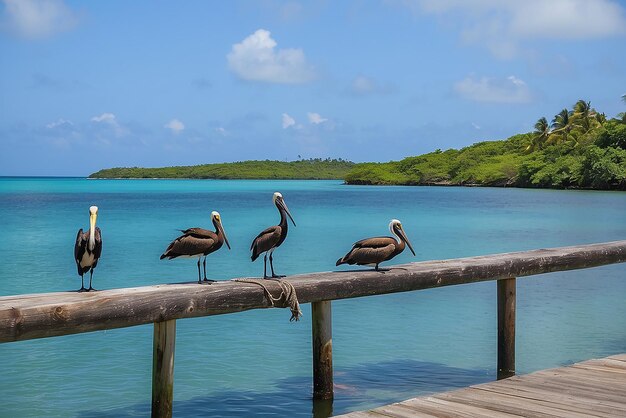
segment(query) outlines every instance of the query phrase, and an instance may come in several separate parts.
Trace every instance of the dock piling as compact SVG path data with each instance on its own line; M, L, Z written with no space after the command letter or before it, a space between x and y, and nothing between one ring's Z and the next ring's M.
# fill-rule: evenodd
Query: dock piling
M174 368L175 341L176 335L176 320L168 320L170 321L154 322L153 356L152 395L152 418L172 418L173 398Z
M333 399L334 395L333 390L332 342L332 320L331 301L326 300L311 303L312 311L312 337L313 359L313 399Z
M516 303L516 279L513 278L497 280L497 300L498 344L497 369L497 379L499 380L515 375L515 331L516 311L515 307Z

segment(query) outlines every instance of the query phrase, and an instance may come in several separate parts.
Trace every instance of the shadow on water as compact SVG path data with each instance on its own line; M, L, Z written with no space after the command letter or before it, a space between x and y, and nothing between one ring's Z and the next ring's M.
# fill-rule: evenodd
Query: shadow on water
M444 391L493 380L495 380L495 372L491 371L450 367L442 364L409 360L395 360L378 363L361 365L335 370L335 399L331 401L313 401L311 397L312 385L311 376L299 376L282 379L266 391L243 391L227 390L185 400L174 401L174 417L306 417L323 418L352 411L371 408L425 394ZM127 407L102 411L83 411L77 415L82 418L94 418L115 417L124 418L150 416L150 403L143 403Z

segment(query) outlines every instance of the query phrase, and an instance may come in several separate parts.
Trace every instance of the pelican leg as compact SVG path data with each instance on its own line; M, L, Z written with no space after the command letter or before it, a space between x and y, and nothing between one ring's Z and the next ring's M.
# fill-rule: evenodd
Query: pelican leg
M81 288L77 291L82 292L83 292L87 290L84 286L84 277L82 273L81 276Z
M266 279L267 277L267 273L266 275L267 269L267 253L266 251L264 258L264 274L263 278Z
M91 291L92 290L96 291L96 289L92 287L92 283L93 269L91 269L90 272L90 285L88 289L87 290L87 291Z
M379 271L379 265L377 262L375 266L375 271Z
M205 256L203 261L204 277L204 281L207 282L215 282L215 280L211 280L207 279L206 270L206 256Z
M279 275L275 274L273 266L273 259L272 255L273 251L271 251L269 257L271 270L272 274L272 278L281 278L286 276L284 275Z
M201 284L202 282L200 267L200 261L201 257L200 256L197 263L198 273L198 283Z

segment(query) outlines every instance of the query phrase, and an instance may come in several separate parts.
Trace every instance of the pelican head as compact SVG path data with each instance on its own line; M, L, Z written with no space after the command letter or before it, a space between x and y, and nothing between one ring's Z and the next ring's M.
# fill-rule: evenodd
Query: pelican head
M96 220L97 220L98 208L97 206L92 206L89 208L90 218L90 229L94 230L93 229L95 228Z
M293 224L295 226L296 226L295 222L285 202L284 201L282 194L276 191L273 195L273 201L275 205L280 209L278 210L284 210Z
M412 246L405 233L402 225L400 221L396 219L392 219L389 224L389 228L392 234L393 234L406 243L414 256L416 255Z
M221 217L218 211L212 211L211 216L212 221L216 228L221 232L224 237L224 240L230 251L231 248L229 242L227 238L221 222Z

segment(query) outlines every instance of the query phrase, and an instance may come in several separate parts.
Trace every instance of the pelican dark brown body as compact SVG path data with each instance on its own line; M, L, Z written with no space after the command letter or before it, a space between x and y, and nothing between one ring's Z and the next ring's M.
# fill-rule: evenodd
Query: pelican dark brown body
M376 237L364 239L354 243L352 249L344 256L336 261L336 266L343 264L356 265L374 265L377 271L380 263L392 259L404 250L407 244L411 252L415 255L413 248L404 231L402 225L399 220L393 219L389 225L389 230L398 238L388 237Z
M78 273L81 277L81 287L78 291L88 291L95 290L92 286L93 271L96 267L100 258L102 250L102 241L100 228L96 227L96 223L98 210L97 206L91 206L89 211L90 213L90 228L85 234L82 228L78 230L74 248L74 257L76 262ZM87 290L84 286L84 276L88 271L90 274L90 285Z
M251 259L253 262L258 258L260 254L265 253L264 260L264 278L267 278L267 260L269 255L272 278L283 277L275 274L273 266L273 257L271 253L283 243L287 235L288 227L287 216L295 226L296 225L282 196L279 192L275 192L273 196L273 201L279 211L281 218L279 224L268 228L262 231L253 241L250 248L252 252Z

